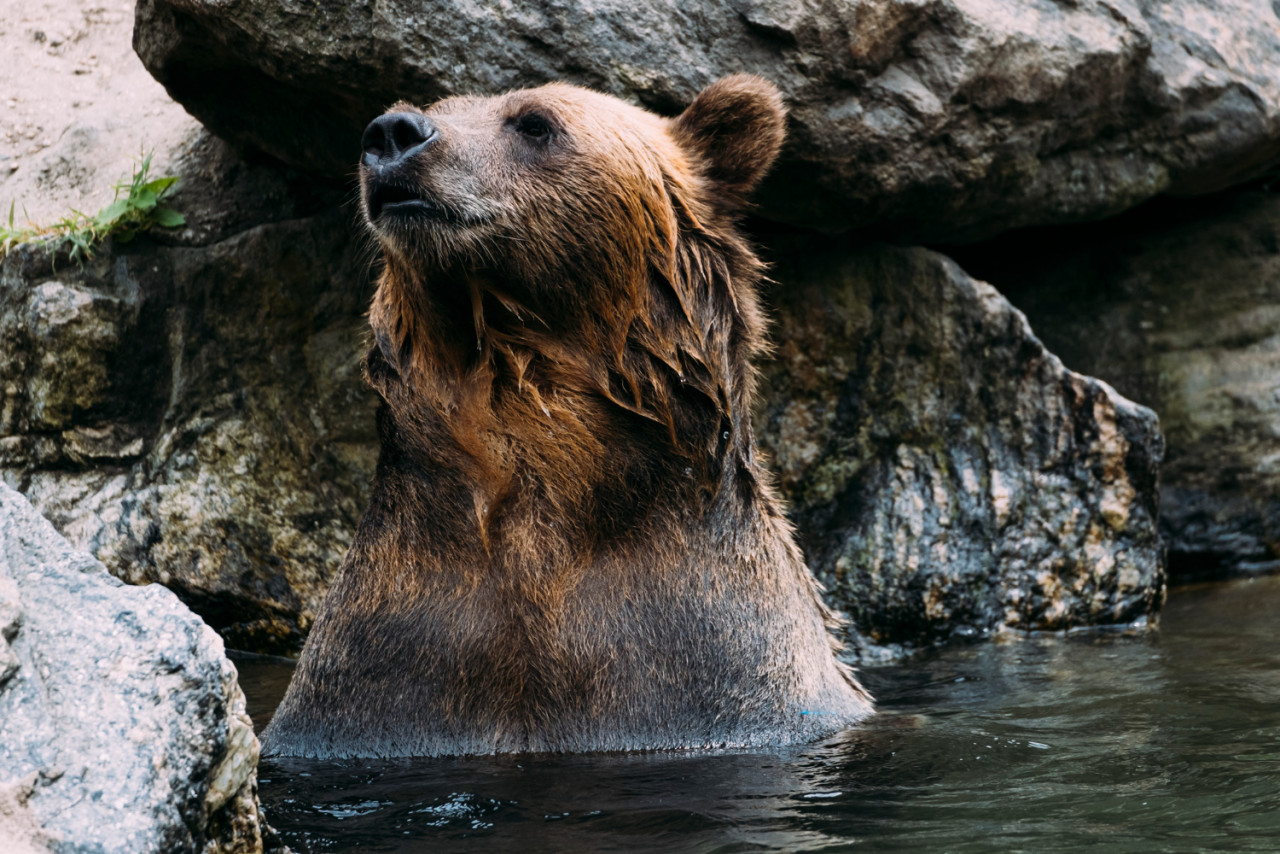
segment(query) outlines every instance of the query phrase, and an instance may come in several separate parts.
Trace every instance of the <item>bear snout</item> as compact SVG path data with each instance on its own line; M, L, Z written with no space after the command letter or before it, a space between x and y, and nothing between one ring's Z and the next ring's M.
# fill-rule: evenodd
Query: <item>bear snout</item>
M431 119L419 113L405 112L386 113L373 120L365 129L362 139L362 163L376 173L397 165L414 157L439 138L439 130Z

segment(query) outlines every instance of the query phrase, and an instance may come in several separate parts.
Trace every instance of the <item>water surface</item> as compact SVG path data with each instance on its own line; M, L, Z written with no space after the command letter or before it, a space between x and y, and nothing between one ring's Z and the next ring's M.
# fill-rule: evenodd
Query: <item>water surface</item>
M1157 630L1005 639L942 650L901 665L863 670L860 677L878 698L881 713L871 725L819 745L769 752L476 758L393 762L264 760L260 770L261 801L270 821L295 851L697 851L1001 851L1280 851L1280 577L1175 589ZM255 724L263 726L287 685L289 667L268 661L238 661Z

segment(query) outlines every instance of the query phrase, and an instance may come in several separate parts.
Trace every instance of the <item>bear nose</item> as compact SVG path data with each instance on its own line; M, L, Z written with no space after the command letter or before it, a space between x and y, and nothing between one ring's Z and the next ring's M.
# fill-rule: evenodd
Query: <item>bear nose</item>
M393 165L412 156L435 140L439 134L438 127L427 117L419 113L397 112L382 115L371 122L365 130L362 138L363 162L369 167L384 167Z

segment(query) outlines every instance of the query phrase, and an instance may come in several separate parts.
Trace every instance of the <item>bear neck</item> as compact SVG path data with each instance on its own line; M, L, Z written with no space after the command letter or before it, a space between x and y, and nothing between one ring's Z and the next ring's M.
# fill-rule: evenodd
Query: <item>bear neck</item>
M535 289L488 270L418 270L389 258L369 315L375 342L366 360L366 375L385 403L380 418L382 457L376 490L397 480L395 491L429 488L449 497L450 513L437 513L438 523L489 552L502 547L502 529L526 530L532 517L560 526L559 538L577 538L571 548L644 536L676 507L702 514L720 497L732 501L741 483L754 484L756 476L749 412L752 376L749 362L763 334L753 288L761 265L739 240L721 238L683 242L640 266L636 283L602 283L594 292L618 294L605 306L557 306L552 327L518 297ZM563 285L543 292L571 292Z

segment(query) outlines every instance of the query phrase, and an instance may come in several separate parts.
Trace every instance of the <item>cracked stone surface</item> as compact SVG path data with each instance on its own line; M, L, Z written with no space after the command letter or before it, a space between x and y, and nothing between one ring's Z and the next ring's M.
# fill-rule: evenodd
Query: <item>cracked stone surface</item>
M1114 222L1054 235L1016 235L973 252L972 264L989 275L1027 314L1048 345L1075 369L1106 379L1125 394L1159 411L1169 450L1161 472L1161 529L1170 552L1170 572L1189 578L1280 571L1280 193L1254 189L1209 199L1169 203Z
M376 457L373 399L360 380L358 360L364 344L369 265L360 243L352 238L351 214L325 197L315 204L280 171L245 163L207 135L186 160L176 204L188 215L188 225L165 245L144 241L107 248L83 268L35 247L20 247L0 263L0 478L28 496L77 547L88 550L126 582L167 584L237 648L265 651L296 650L351 539Z

